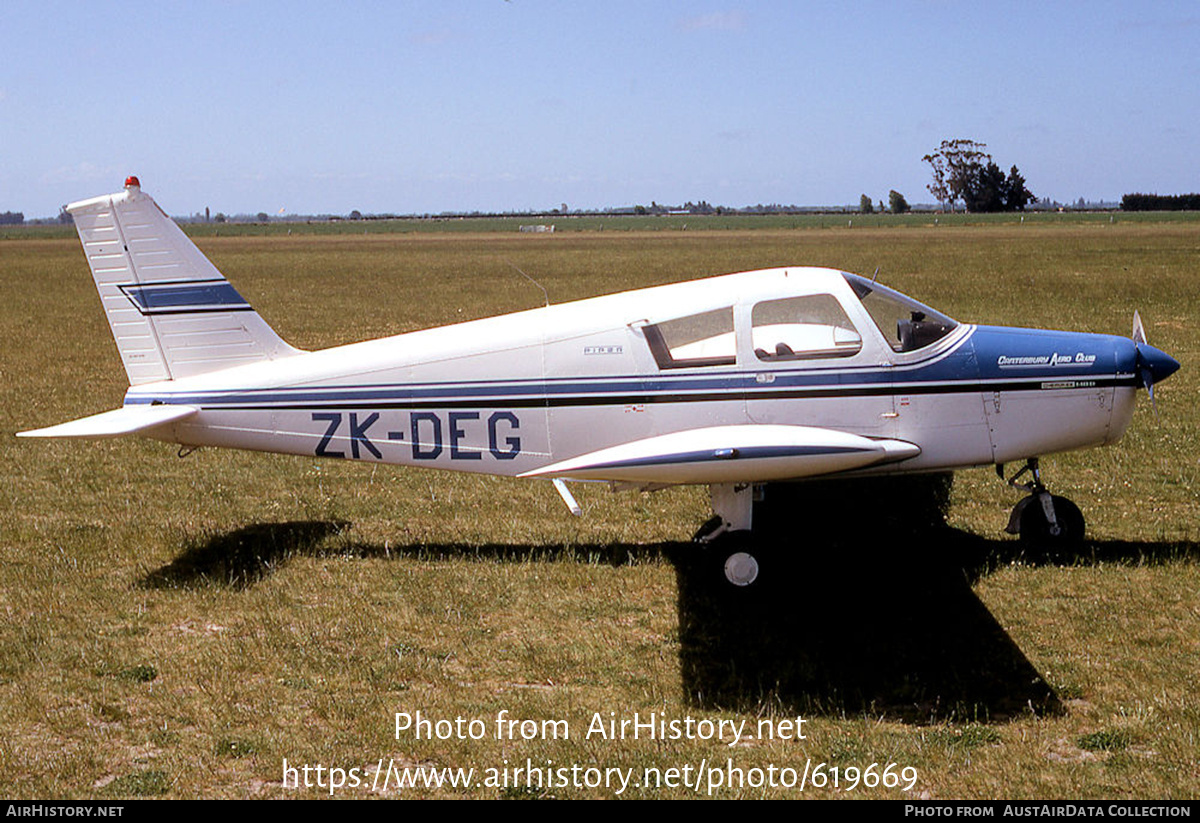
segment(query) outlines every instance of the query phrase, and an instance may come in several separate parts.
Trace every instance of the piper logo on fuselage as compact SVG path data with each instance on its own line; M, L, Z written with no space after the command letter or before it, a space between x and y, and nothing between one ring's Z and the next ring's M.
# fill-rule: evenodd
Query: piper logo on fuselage
M1080 352L1073 355L1063 355L1056 352L1049 355L1017 356L1008 356L1002 355L997 358L997 366L1001 368L1033 368L1047 366L1052 367L1075 366L1089 366L1094 364L1097 358L1095 354L1087 354Z
M425 412L415 411L394 416L391 412L361 411L357 412L313 412L312 421L326 424L313 452L318 457L347 458L343 445L348 446L351 459L384 459L380 448L385 443L408 443L413 460L436 460L446 452L451 461L483 460L485 454L502 461L515 459L521 453L520 420L514 412L497 410L484 419L480 411Z

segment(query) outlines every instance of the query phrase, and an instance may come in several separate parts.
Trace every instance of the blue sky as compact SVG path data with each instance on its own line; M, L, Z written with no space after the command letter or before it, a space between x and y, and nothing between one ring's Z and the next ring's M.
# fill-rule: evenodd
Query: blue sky
M47 217L68 201L117 190L127 174L136 174L168 212L401 212L575 208L690 200L737 206L759 203L846 204L897 189L912 202L931 202L923 156L947 137L984 141L1000 166L1018 165L1035 194L1061 200L1116 198L1128 191L1200 191L1197 133L1200 115L1200 6L1191 3L1019 2L553 2L540 0L355 3L180 2L64 3L3 0L0 17L0 209Z

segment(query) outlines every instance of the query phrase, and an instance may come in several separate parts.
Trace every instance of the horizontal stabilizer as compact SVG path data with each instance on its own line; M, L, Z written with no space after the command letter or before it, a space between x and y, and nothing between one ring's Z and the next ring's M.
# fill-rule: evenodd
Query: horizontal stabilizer
M45 428L18 433L17 437L74 438L100 438L115 437L139 432L189 417L197 413L198 409L192 406L160 404L125 406L121 408Z
M920 453L920 447L900 440L878 440L824 428L783 425L739 425L702 428L653 437L596 451L527 472L523 476L672 484L702 484L773 481L830 474L914 457Z

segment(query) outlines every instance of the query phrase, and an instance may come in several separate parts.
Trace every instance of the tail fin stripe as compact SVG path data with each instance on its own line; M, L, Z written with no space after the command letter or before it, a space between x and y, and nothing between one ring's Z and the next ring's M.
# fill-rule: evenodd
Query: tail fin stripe
M120 285L121 290L136 306L142 315L157 314L214 311L249 311L253 308L226 280L214 281L192 281L180 283L145 285Z

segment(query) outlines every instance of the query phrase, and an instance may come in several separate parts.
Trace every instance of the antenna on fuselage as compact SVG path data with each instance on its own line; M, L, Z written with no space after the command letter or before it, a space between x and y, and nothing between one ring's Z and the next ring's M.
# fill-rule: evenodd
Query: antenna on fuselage
M535 279L526 273L510 261L505 260L506 263L524 277L536 286L542 291L545 301L545 306L549 308L550 304L547 290Z
M873 284L875 284L877 278L880 270L880 266L877 266L874 272L871 282Z

